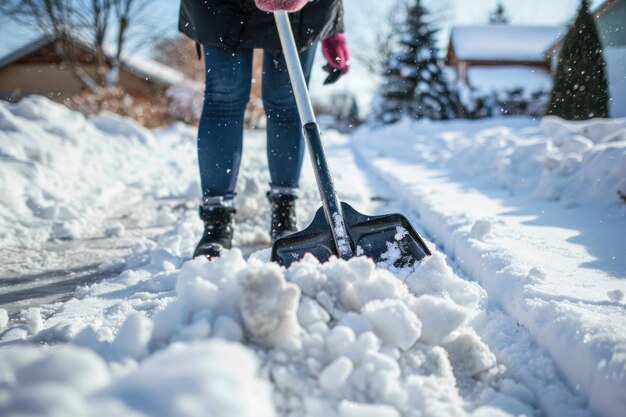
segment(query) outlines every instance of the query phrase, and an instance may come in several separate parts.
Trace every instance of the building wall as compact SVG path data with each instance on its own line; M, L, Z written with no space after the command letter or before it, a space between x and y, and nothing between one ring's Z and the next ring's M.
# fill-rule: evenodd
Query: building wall
M81 92L83 88L82 84L67 70L55 64L19 63L14 63L0 70L0 99L9 99L16 100L28 94L38 94L46 96L52 99L61 101ZM119 85L130 94L144 95L163 94L164 88L127 71L121 70L119 80ZM95 77L95 66L84 66L85 71L91 76Z
M61 100L75 94L79 93L81 89L80 83L67 71L61 70L55 66L47 64L12 64L0 70L0 97L6 99L17 99L29 94L40 94L57 100Z
M603 47L606 48L611 47L626 46L626 0L619 0L616 5L603 14L596 20Z
M609 86L609 113L610 117L626 117L626 46L612 47L604 49L604 56L607 66L607 75Z

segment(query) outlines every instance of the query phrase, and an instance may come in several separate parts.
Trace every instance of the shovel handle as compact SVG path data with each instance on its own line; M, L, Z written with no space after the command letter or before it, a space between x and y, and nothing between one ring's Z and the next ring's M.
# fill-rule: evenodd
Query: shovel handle
M320 133L316 120L292 31L288 15L286 11L276 11L274 15L295 98L299 113L304 135L306 139L321 198L326 220L331 230L338 256L343 259L348 259L354 256L354 251L347 230L341 206L335 190L333 179L327 161L321 140Z
M282 47L291 81L292 87L300 117L301 122L303 126L309 123L316 123L316 118L313 109L305 79L302 69L298 52L293 35L288 15L286 11L275 11L274 15Z

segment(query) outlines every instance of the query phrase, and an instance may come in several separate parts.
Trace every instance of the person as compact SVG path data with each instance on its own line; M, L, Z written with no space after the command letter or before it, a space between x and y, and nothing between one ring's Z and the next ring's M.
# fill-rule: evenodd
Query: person
M271 208L270 234L273 240L297 230L295 206L304 151L304 142L298 113L272 12L278 10L288 10L304 74L308 83L318 42L321 40L323 53L328 63L324 68L328 71L346 73L349 68L349 56L343 30L343 5L341 0L181 0L179 30L202 46L206 70L204 101L198 132L198 154L202 194L199 215L204 224L204 232L192 256L218 257L222 251L232 247L235 209L234 204L235 189L242 153L244 111L250 96L253 48L263 49L262 99L267 117L267 153L271 182L267 195Z

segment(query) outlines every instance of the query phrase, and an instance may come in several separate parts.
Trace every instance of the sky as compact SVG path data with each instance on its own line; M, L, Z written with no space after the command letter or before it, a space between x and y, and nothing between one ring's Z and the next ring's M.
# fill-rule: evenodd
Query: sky
M346 31L349 47L355 56L358 48L366 48L370 43L373 36L384 27L385 18L389 9L398 0L344 0ZM440 49L446 51L450 28L457 25L483 24L487 22L490 11L494 10L499 0L425 0L424 4L435 11L436 23L440 28L438 43ZM367 108L380 80L377 75L370 72L356 59L352 59L350 73L333 86L321 86L326 74L321 69L324 63L320 53L318 53L311 81L311 93L314 100L325 101L329 100L333 92L347 90L356 94L361 107ZM513 24L554 25L564 25L572 20L581 0L501 0ZM169 34L176 34L179 2L174 0L154 0L154 5L151 9L153 15L148 19L159 24L158 30ZM15 26L3 21L0 25L0 54L14 42L19 41ZM144 55L150 53L150 44L144 43L141 51ZM598 6L604 0L592 0L592 7Z

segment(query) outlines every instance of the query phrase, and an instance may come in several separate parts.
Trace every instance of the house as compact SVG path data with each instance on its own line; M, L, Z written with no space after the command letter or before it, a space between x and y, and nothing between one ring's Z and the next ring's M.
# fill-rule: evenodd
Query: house
M626 18L626 0L607 0L598 6L593 13L602 45L609 88L609 117L626 117L626 30L625 26ZM546 54L551 63L552 71L556 71L556 66L563 39L561 38L552 44Z
M73 75L61 58L53 40L43 37L31 40L20 46L10 50L4 50L0 57L0 99L17 100L29 94L38 94L46 96L57 101L62 101L79 93L84 90L84 84ZM150 97L156 94L162 95L167 88L183 81L184 76L179 72L155 61L136 55L125 55L119 73L118 85L131 95L146 97ZM77 40L73 44L78 53L78 61L86 73L93 78L96 74L96 59L92 48L85 43ZM112 62L114 54L105 50L106 59Z
M565 33L565 28L560 26L522 26L499 24L454 27L451 31L448 51L445 62L453 69L458 82L475 92L486 95L497 94L506 91L519 90L528 93L549 92L552 85L552 78L550 72L550 63L546 56L546 51Z

